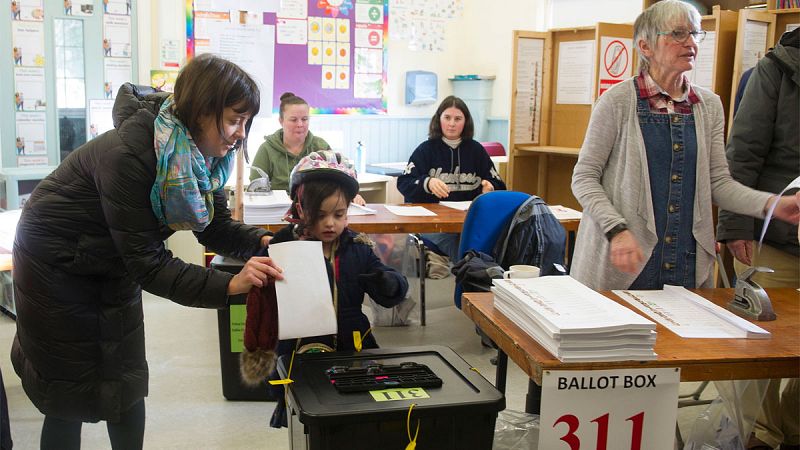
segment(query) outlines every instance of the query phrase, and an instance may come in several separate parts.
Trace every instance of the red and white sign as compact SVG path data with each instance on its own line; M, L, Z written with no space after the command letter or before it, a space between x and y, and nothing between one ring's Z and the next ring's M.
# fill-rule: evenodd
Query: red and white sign
M601 37L600 58L600 69L598 87L598 95L602 95L607 90L614 85L622 81L632 73L632 39L603 36Z
M545 371L542 386L542 399L538 448L552 450L578 450L585 449L608 450L674 450L674 444L680 371L676 368L646 370L634 369L579 371Z

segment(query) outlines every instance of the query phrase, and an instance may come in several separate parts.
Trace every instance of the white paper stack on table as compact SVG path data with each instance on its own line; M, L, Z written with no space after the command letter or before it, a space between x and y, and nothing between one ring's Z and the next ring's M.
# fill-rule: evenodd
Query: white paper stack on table
M632 360L651 360L656 358L653 348L656 340L656 324L633 311L594 291L568 276L548 276L536 278L493 280L494 306L547 350L563 362L619 361Z
M615 290L614 293L636 308L654 319L679 336L685 338L731 338L764 339L771 337L770 332L746 320L681 286L675 286L665 285L662 290Z
M271 224L280 223L291 205L291 201L286 190L274 190L269 193L245 193L243 199L243 222L249 224Z

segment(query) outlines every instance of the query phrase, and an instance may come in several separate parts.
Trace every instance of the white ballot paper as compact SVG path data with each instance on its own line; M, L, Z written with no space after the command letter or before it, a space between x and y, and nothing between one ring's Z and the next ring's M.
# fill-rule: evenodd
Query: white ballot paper
M732 338L765 339L771 337L769 332L702 297L680 286L665 285L662 290L613 290L612 292L642 312L646 314L679 336L685 338Z
M374 215L376 214L376 210L371 208L353 203L351 203L348 208L347 216Z
M762 230L759 241L759 251L760 249L768 226L778 202L776 200L771 206L766 215L763 225ZM777 195L780 197L787 191L794 188L800 188L800 177L797 177L785 188Z
M387 210L392 213L399 216L436 216L437 214L421 206L407 206L387 205L383 205Z
M440 205L459 210L463 211L467 211L471 205L472 201L439 201Z
M286 339L333 334L337 334L337 323L325 265L321 241L294 241L269 245L269 255L283 271L284 280L275 281L278 309L279 331L279 339Z

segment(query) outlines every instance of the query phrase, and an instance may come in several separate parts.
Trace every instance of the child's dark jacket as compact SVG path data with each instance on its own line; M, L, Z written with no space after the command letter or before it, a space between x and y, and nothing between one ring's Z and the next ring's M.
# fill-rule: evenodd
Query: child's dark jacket
M362 305L365 293L382 306L389 308L399 304L405 297L408 287L408 282L404 276L392 268L383 264L374 252L367 236L345 229L340 238L334 261L336 268L338 336L336 350L354 350L353 331L360 330L362 337L370 327L369 320L362 311ZM278 231L272 240L272 244L296 240L295 225L290 225ZM371 333L363 340L363 348L378 348L377 343ZM332 340L328 337L304 338L302 344L308 342L321 342L330 345ZM329 277L332 277L332 268L328 267Z

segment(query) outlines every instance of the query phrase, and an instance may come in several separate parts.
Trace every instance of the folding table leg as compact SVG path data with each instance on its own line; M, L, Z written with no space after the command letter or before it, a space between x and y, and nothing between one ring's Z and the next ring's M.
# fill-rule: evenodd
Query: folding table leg
M526 399L525 413L537 414L541 414L541 404L542 388L531 379L529 379L528 387L528 391Z
M505 394L507 377L507 366L508 358L506 354L500 349L498 349L497 357L496 374L496 379L495 386L501 393Z
M427 258L425 246L420 238L418 246L420 267L419 268L420 274L419 278L420 282L420 320L422 326L426 326L426 297L425 286L427 274Z

